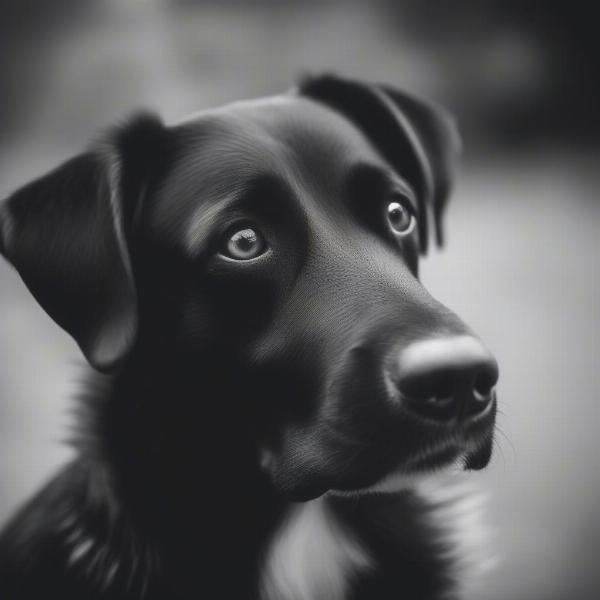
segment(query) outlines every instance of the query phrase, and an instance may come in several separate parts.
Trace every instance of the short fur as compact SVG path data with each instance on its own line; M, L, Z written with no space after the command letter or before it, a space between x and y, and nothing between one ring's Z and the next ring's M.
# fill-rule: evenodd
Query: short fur
M388 87L326 76L305 80L298 88L275 98L236 103L167 127L153 115L140 115L108 133L98 144L12 195L0 209L1 249L45 310L77 341L92 367L73 440L78 455L11 519L0 540L0 597L13 600L220 599L300 600L449 598L456 594L459 558L449 545L448 523L438 517L449 501L430 500L409 483L420 474L457 462L469 468L483 468L491 453L495 404L485 417L451 425L415 418L396 389L396 353L417 339L471 334L458 318L429 295L418 281L418 255L427 248L429 211L433 213L438 240L459 144L453 122L439 109ZM263 254L242 262L227 255L226 242L239 227L256 227L267 241ZM400 196L413 206L419 230L404 237L392 233L384 220L387 203ZM404 483L392 491L369 492L394 473Z

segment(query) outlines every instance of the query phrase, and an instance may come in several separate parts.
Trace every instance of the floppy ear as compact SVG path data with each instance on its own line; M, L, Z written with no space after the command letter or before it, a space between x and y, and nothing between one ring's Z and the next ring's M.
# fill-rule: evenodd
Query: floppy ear
M426 252L428 244L428 210L433 212L437 243L443 244L442 217L452 186L452 182L460 147L460 139L453 120L446 111L432 104L415 98L385 85L363 83L330 75L307 78L300 84L299 93L327 105L344 115L359 128L397 172L408 180L416 189L420 207L419 229L422 251Z
M151 169L150 148L155 147L164 131L162 124L153 116L141 115L122 127L110 133L102 144L66 162L53 171L18 190L0 208L0 250L15 267L31 292L48 314L76 340L90 364L100 371L108 371L116 367L132 347L137 331L137 301L127 238L141 194L144 179Z

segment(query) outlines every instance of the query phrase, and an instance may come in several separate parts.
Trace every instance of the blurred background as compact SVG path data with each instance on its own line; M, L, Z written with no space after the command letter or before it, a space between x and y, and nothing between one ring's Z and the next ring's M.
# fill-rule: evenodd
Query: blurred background
M600 431L599 299L600 201L600 40L600 8L592 1L461 0L435 3L415 0L319 1L248 0L211 2L198 0L0 0L0 193L1 197L76 153L105 126L143 106L160 112L168 123L193 111L239 99L282 92L302 73L328 70L354 77L387 82L444 103L457 115L466 147L459 182L447 219L448 247L424 260L423 278L432 293L459 313L485 340L498 357L501 368L498 448L490 469L474 476L490 496L489 516L499 563L470 600L597 600L600 596L600 464L597 447ZM0 263L0 523L70 455L65 445L81 360L75 344L44 314L6 263Z

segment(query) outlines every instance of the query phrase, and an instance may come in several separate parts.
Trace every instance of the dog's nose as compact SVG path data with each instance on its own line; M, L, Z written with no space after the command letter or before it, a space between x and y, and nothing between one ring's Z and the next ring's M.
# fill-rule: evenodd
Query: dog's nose
M402 349L398 357L396 383L403 399L412 411L422 416L441 422L448 421L454 418L466 419L475 417L485 411L492 400L495 385L498 378L498 366L496 360L477 338L467 335L454 337L428 339L415 342Z

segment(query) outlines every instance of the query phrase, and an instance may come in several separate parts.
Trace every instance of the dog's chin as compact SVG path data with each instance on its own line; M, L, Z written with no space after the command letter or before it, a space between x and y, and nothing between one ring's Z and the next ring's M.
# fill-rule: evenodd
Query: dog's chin
M373 494L396 494L416 489L422 483L432 478L442 475L461 472L463 469L464 459L460 456L448 461L433 463L427 467L407 469L406 467L401 467L387 474L373 484L355 489L332 489L327 492L328 495L335 496L359 496Z

